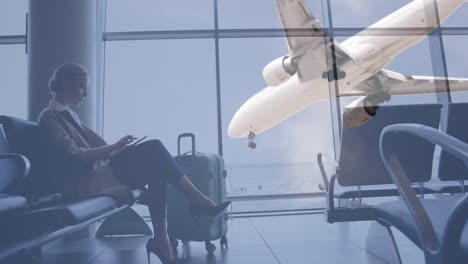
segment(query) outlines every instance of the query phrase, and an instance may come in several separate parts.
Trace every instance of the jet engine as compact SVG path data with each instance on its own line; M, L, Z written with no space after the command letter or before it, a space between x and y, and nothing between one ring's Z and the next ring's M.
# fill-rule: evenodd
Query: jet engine
M277 86L286 81L297 72L298 65L299 63L298 59L292 58L288 56L284 56L276 59L269 63L263 70L263 75L264 79L269 86Z
M343 119L347 126L353 128L361 125L365 123L375 116L378 109L378 106L370 103L368 97L361 97L345 107L345 110L343 115Z

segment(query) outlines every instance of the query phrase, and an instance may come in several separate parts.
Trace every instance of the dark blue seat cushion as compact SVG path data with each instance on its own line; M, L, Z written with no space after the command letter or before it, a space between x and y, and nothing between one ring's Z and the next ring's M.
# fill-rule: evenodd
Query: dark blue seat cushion
M449 194L462 193L463 191L459 181L446 181L442 182L431 182L426 185L427 187L434 191L434 193ZM468 191L468 186L466 182L465 185L465 190Z
M19 213L0 218L0 233L8 237L13 240L23 240L27 238L33 238L39 235L43 235L72 226L76 225L100 216L105 213L113 211L119 207L117 201L113 198L105 196L99 196L75 201L64 202L62 201L53 202L45 206L39 206L38 208L28 209ZM141 196L141 191L133 191L133 195L136 199ZM2 242L0 239L0 247Z
M21 196L12 195L4 194L0 194L0 216L2 213L6 213L11 211L15 211L26 206L27 202L25 198Z
M116 200L110 197L101 196L91 198L52 205L37 209L33 209L8 217L0 218L0 232L3 236L8 238L8 240L0 240L0 248L3 243L9 244L14 241L26 241L32 239L58 231L68 227L72 228L77 225L84 222L100 216L116 209L117 205Z
M27 217L32 218L36 221L41 222L57 222L64 226L73 225L89 220L117 208L117 203L114 198L103 196L95 197L50 206L34 210L27 213Z
M445 186L441 186L441 187L438 191L441 193L448 193L452 194L457 193L462 193L463 191L461 186L456 183L451 184L453 185L448 184ZM465 191L468 191L468 187L465 183L464 189L465 187Z
M421 247L417 230L416 225L406 205L403 201L394 201L390 202L382 203L375 206L375 214L377 219L380 219L396 228L404 234L418 246ZM450 215L451 215L458 198L451 198L422 200L422 203L434 227L437 237L441 240ZM468 260L468 229L465 225L461 239L460 245L461 245L463 257Z

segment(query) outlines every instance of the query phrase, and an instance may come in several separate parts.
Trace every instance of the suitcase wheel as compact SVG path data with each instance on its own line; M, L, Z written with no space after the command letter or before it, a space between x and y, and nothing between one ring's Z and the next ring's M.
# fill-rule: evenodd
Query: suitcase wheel
M226 236L223 236L222 238L221 236L220 243L221 248L226 247L227 249L228 245L228 241Z
M205 248L207 251L207 252L211 253L215 252L216 248L216 246L212 243L209 241L205 241Z

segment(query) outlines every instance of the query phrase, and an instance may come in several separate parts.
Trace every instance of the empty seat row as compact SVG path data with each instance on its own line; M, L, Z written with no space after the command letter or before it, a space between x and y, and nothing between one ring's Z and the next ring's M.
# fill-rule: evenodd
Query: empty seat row
M458 264L466 263L468 258L468 229L466 225L468 221L468 195L454 195L438 199L419 199L411 186L409 180L410 176L408 172L403 169L401 165L402 158L397 149L392 143L397 142L399 138L409 135L413 135L432 144L441 146L445 153L464 165L457 173L467 172L468 158L468 145L460 140L443 133L433 128L417 124L395 124L387 127L383 130L380 141L381 156L390 177L397 187L402 199L382 203L375 205L375 221L374 226L379 225L383 228L374 227L373 237L381 241L386 237L394 242L394 238L391 227L395 227L423 251L425 259L425 263L442 264L448 263L453 264ZM389 263L402 263L401 257L394 243L388 245L385 254L377 254ZM372 252L382 252L374 246L379 242L375 239L369 239L368 244L368 250Z
M389 263L403 263L391 228L396 228L422 249L425 255L426 263L464 263L468 255L468 229L464 227L468 219L468 200L454 194L459 193L464 194L468 171L466 166L468 158L460 154L454 156L454 148L459 150L465 148L468 156L468 146L462 142L468 142L468 123L464 121L468 108L468 103L448 104L447 133L459 139L455 146L447 146L447 142L452 141L450 136L439 133L441 104L419 105L381 106L375 117L362 126L354 128L343 126L340 154L337 162L320 153L317 157L324 181L323 188L327 193L327 207L325 211L326 219L329 223L373 220L367 238L366 249ZM386 203L380 199L371 204L363 203L363 198L387 197L399 196L403 199L392 199ZM335 164L331 175L326 165L326 157ZM435 144L442 145L441 155L435 155ZM437 178L433 177L433 168L438 168L436 172ZM437 136L427 136L432 133L441 135ZM387 135L381 135L386 130ZM438 136L443 139L435 140Z
M386 126L394 124L415 123L438 129L440 123L441 105L436 104L381 106L376 116L367 123L355 128L351 128L343 124L340 154L337 162L328 162L329 157L319 152L318 161L324 181L323 187L326 191L328 200L327 205L327 222L371 220L375 218L372 206L368 206L362 203L362 198L396 196L400 194L388 174L379 154L379 137L381 132ZM464 180L468 178L462 163L449 155L444 150L440 155L439 161L437 182L443 182L435 184L432 174L435 146L413 135L406 134L390 145L398 147L403 169L408 172L413 189L419 194L451 193L464 191ZM446 132L468 142L468 123L462 121L468 109L468 103L449 104L449 113ZM335 164L330 174L330 167L325 165L330 164ZM335 200L339 202L335 206Z

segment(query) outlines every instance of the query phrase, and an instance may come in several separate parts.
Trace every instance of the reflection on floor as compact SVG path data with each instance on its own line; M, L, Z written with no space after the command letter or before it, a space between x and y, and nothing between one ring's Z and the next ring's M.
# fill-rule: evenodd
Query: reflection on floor
M186 259L186 263L240 263L273 264L278 263L305 264L318 263L323 264L386 263L365 251L365 242L369 222L326 224L322 214L310 214L308 215L280 216L237 218L229 220L228 249L221 250L218 242L216 252L212 255L207 254L203 243L193 242L185 248L179 244L178 255ZM56 241L47 245L43 249L42 263L53 264L83 264L87 263L108 264L147 263L146 254L144 247L147 237L116 237L105 239L86 238L63 241ZM397 241L402 255L403 263L424 263L423 256L419 249L403 236L397 233ZM151 263L160 263L153 254Z

